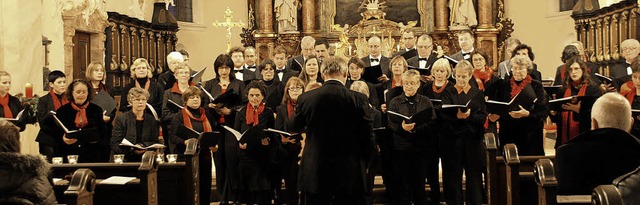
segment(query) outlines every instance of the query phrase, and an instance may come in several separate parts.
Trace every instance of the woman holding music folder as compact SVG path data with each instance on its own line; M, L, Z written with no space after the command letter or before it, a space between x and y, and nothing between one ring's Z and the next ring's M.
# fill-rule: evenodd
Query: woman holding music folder
M22 120L25 118L20 119L18 118L21 111L25 110L23 113L24 113L25 117L29 111L25 109L22 105L19 99L10 94L9 93L11 86L11 77L9 73L5 71L0 71L0 105L3 109L0 109L0 117L8 120L18 127L20 127L20 131L24 131L26 123Z
M632 70L631 80L624 83L620 88L620 94L624 96L628 100L631 105L632 111L632 117L634 118L634 122L631 130L631 134L635 136L640 136L640 104L640 92L637 90L640 89L640 57L637 57L632 61L630 66Z
M264 133L262 129L273 128L274 124L274 113L270 108L266 107L263 101L266 91L265 85L260 81L251 81L247 87L247 91L249 102L236 113L235 121L233 129L236 133L229 131L225 138L225 151L227 162L227 183L230 187L226 188L228 195L228 200L232 200L244 204L270 204L273 195L268 192L271 188L269 174L270 166L275 166L273 163L275 154L274 150L280 142L271 135Z
M162 100L164 92L163 88L160 84L153 80L153 71L147 60L143 58L137 58L133 63L130 68L131 78L133 79L132 82L125 86L122 93L129 93L129 90L133 88L142 88L149 93L148 101L146 103L150 104L153 108L161 114L162 106ZM131 110L130 103L128 99L128 95L123 95L121 98L119 111L124 112Z
M566 71L565 76L568 76L563 83L563 88L559 90L556 94L557 99L550 101L551 105L551 120L557 124L558 135L555 146L556 148L577 136L579 134L591 130L591 109L595 100L603 94L600 86L594 84L589 75L587 64L577 56L570 59L565 63Z
M485 109L484 92L470 85L468 81L472 78L473 72L473 66L467 61L460 61L456 66L454 73L456 83L453 87L445 89L442 98L442 112L441 117L448 134L440 138L440 147L442 158L445 199L448 204L463 204L466 198L466 204L482 204L482 164L483 160L482 145L484 130L483 125L487 116ZM466 179L466 197L463 197L462 186L463 169Z
M392 99L389 104L387 112L389 126L393 132L392 136L393 152L392 159L393 171L391 201L398 204L426 204L426 195L424 187L426 172L427 159L433 159L433 157L427 156L427 146L430 142L431 125L436 118L434 108L430 100L425 96L416 93L420 87L420 73L414 70L408 70L402 74L403 94ZM397 76L393 76L392 80L397 80ZM404 116L411 117L411 119L404 118Z
M130 110L116 117L111 138L111 151L115 154L125 154L125 161L136 162L141 161L143 155L147 147L160 143L160 123L156 113L155 115L146 112L148 99L150 95L148 91L139 87L134 87L128 90L126 97ZM164 148L164 145L155 148Z
M194 138L199 140L200 151L198 156L200 165L199 168L200 174L200 204L206 204L210 203L210 198L209 194L211 190L211 168L212 154L216 156L221 138L216 139L213 135L213 128L216 127L216 123L213 119L208 110L201 106L202 103L201 90L193 86L189 86L182 92L181 96L184 107L177 112L171 122L171 128L169 132L169 141L173 146L175 151L173 153L178 154L178 160L184 160L184 153L186 150L186 140ZM174 71L177 75L178 84L181 81L179 73L185 71L177 68Z
M395 56L390 62L390 66L392 75L390 80L375 85L378 95L380 99L379 100L381 104L381 111L385 112L387 108L388 103L394 98L401 95L403 82L402 81L402 74L408 69L408 65L404 57L400 56Z
M288 204L298 204L298 198L299 198L297 189L298 173L298 155L300 154L302 146L301 142L302 138L301 135L290 136L280 135L280 142L286 153L280 160L280 165L281 175L285 182L285 190L284 194L281 194L282 201ZM297 98L304 92L305 85L303 81L297 77L291 77L285 86L284 93L281 103L283 103L276 108L276 115L274 128L286 132L291 132L292 125L295 112Z
M207 91L216 99L226 92L234 92L239 95L244 88L244 83L241 81L236 79L234 74L232 72L233 62L230 56L226 54L221 54L214 60L214 66L215 78L205 83L204 88ZM215 104L209 104L209 108L213 108L213 112L212 114L215 120L221 125L225 124L231 126L233 125L235 114L235 105Z
M89 82L82 80L74 80L67 88L66 95L70 103L63 105L56 110L56 114L53 117L57 124L58 128L55 132L61 133L54 136L62 136L61 142L65 142L60 145L58 156L79 155L78 162L107 162L109 158L109 136L105 134L107 129L103 117L103 109L99 106L90 102L95 94L90 88Z
M101 107L103 111L103 119L107 126L107 131L110 132L112 127L111 124L112 121L115 116L115 108L117 107L117 103L113 97L111 92L112 88L108 87L104 82L106 73L103 64L99 62L91 62L88 66L85 74L86 80L90 83L91 87L91 91L93 91L94 95L91 102Z
M50 114L50 111L56 111L61 106L70 103L65 95L67 87L66 75L62 72L58 70L54 70L48 74L49 89L49 93L40 97L38 100L38 107L37 116L40 129L36 138L38 145L40 154L46 156L49 161L54 157L57 152L58 144L63 143L60 141L55 140L62 138L54 136L52 131L57 128Z
M176 80L173 86L169 89L164 91L162 106L162 124L164 125L164 129L167 134L171 131L171 123L175 116L179 114L183 108L185 103L182 99L183 92L184 92L190 87L195 85L189 81L191 72L189 68L181 64L175 67L174 72L174 76ZM171 153L178 154L183 154L181 153L176 153L173 143L169 143L170 147Z
M304 67L300 73L298 78L302 79L305 84L305 86L311 83L316 82L321 83L323 82L322 78L320 74L320 64L318 59L316 55L312 55L306 59L304 63Z
M487 95L490 100L487 104L489 114L488 118L490 122L498 122L500 127L499 133L498 137L501 145L512 143L516 144L520 155L544 155L543 142L543 124L548 112L548 99L546 94L540 81L535 80L527 73L532 69L533 63L527 56L515 56L510 61L510 66L512 69L512 74L495 83L492 90L487 90ZM506 102L514 101L511 105L505 106L497 106L491 101Z

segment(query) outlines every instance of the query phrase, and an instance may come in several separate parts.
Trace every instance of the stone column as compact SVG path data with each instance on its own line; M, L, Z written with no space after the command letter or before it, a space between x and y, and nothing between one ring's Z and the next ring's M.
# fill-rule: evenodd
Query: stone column
M495 26L493 25L494 19L492 13L493 8L493 4L492 0L478 0L478 15L479 23L478 28L485 29L492 28Z
M448 1L446 0L436 0L435 3L435 27L434 31L437 32L446 32L449 21L449 14L447 6Z
M271 0L258 0L257 3L257 9L258 11L256 15L257 15L258 23L257 21L258 27L258 33L274 33L273 26L273 1Z
M315 4L314 0L302 0L302 33L305 34L309 34L314 33L315 25Z

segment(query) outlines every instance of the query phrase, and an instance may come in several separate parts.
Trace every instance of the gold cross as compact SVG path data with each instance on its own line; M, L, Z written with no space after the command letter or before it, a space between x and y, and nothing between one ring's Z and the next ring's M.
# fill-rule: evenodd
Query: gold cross
M219 23L217 19L213 24L214 27L225 27L227 31L227 52L230 50L231 46L231 29L234 27L242 27L246 25L244 23L240 21L236 22L232 22L233 16L232 17L233 11L228 7L226 8L224 18L225 18L225 22L220 22Z

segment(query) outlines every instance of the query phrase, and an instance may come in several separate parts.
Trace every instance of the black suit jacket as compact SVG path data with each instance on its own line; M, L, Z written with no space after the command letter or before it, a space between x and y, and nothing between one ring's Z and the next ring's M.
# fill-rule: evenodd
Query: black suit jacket
M116 117L113 128L110 143L112 152L119 154L124 153L126 149L121 149L123 148L118 145L125 139L134 144L141 144L145 146L149 146L159 142L158 135L159 137L159 122L155 120L151 114L147 113L144 114L142 133L140 142L136 141L137 137L136 121L136 117L132 110Z
M242 67L242 71L243 77L242 81L248 81L256 79L258 79L256 74L258 71L259 70L253 71L249 70L247 67L243 66ZM239 71L233 70L233 76L237 72Z
M406 60L413 57L418 55L417 50L414 48L408 51L405 49L399 50L401 51L396 52L391 56L394 57L401 55L406 58L404 59Z
M431 68L431 67L435 62L438 58L436 53L431 53L427 58L427 62L425 68ZM411 66L415 67L419 67L419 57L417 54L416 56L411 58L407 60L408 65Z
M556 150L555 171L558 182L558 194L567 195L589 195L597 185L611 184L614 179L637 168L640 164L640 143L637 138L624 131L613 128L603 128L589 131L581 134Z
M364 108L367 104L366 96L347 89L341 82L334 80L328 80L320 88L304 93L298 98L296 113L294 117L294 130L301 130L306 127L306 142L301 161L299 180L299 189L303 192L309 193L334 195L363 194L367 191L367 171L368 163L372 156L374 145L374 138L371 121L366 115Z
M463 55L462 52L463 51L458 51L458 52L450 56L453 59L458 61L465 60ZM468 56L470 57L466 60L469 61L471 63L472 63L471 60L471 56Z
M278 73L276 73L274 77L285 84L285 86L288 80L288 79L295 76L296 78L299 74L299 72L297 71L292 70L290 67L286 66L285 67L285 68L282 73L283 73L282 79L281 80L278 76Z
M390 68L390 63L391 59L387 57L381 55L381 58L379 59L381 68L382 69L382 73L388 75L386 76L390 78L392 76ZM367 67L371 66L370 56L367 56L360 59L365 63L365 67Z
M625 62L614 65L610 69L610 77L615 79L616 78L620 78L628 75L627 72L627 67L631 66L630 65L630 64L629 64Z
M299 55L289 59L287 62L287 68L289 68L294 71L300 72L304 66L305 62L304 61L304 57L303 55Z
M53 100L50 94L48 93L38 99L38 107L37 116L40 129L36 138L36 141L41 144L50 145L52 146L62 142L60 141L55 141L55 139L62 139L60 135L56 137L52 131L56 129L56 127L49 111L55 111ZM60 97L64 98L64 95ZM62 100L60 99L60 100L62 104Z

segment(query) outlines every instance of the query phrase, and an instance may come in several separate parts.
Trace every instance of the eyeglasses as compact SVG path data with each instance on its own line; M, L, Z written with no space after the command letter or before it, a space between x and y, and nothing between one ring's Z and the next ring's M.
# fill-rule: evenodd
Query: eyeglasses
M630 51L634 51L638 49L635 47L622 47L621 50L626 52Z

